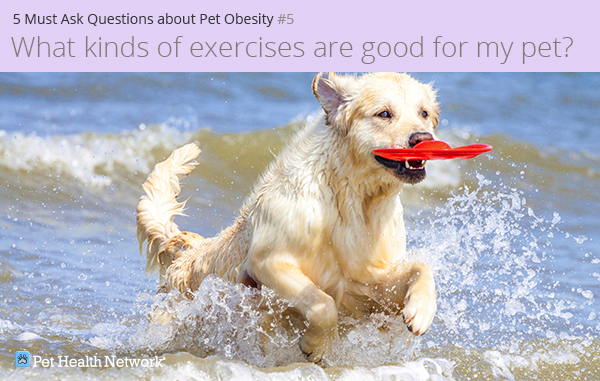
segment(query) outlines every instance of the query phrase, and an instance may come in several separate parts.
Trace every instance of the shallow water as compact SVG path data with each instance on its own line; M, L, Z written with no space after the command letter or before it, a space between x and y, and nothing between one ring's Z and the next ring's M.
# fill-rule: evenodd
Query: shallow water
M431 329L424 337L414 338L398 319L378 315L359 321L344 319L341 336L326 355L323 368L304 362L297 345L303 325L283 318L286 328L263 329L265 316L281 315L286 303L267 290L259 292L208 277L192 301L176 302L177 296L155 296L157 280L145 275L135 236L135 210L142 184L153 165L179 146L194 140L203 148L198 168L186 179L182 197L190 197L186 217L177 220L181 228L212 236L230 223L257 176L304 120L319 109L310 92L311 73L287 74L0 74L0 348L0 378L97 379L159 378L188 379L264 379L533 380L600 379L600 310L596 300L600 291L599 221L600 137L599 74L415 74L422 81L435 81L442 105L440 137L455 146L477 142L492 144L495 151L479 159L428 163L428 178L420 185L403 190L410 255L433 266L439 293L439 311ZM163 367L85 368L15 368L13 352L23 350L47 358L90 356L147 359L164 356ZM171 326L155 326L146 317L153 308L171 308L177 317ZM262 331L269 335L263 350Z

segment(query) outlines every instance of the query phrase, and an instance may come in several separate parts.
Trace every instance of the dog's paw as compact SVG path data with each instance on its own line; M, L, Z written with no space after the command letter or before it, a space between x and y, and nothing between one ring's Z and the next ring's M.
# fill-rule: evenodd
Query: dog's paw
M405 298L405 305L402 314L408 329L415 335L422 335L428 330L435 316L437 305L436 301L437 295L434 288L429 286L420 286L413 284L409 289Z
M326 350L328 346L321 343L321 345L314 345L317 343L314 343L311 346L308 341L306 335L299 341L299 346L302 353L307 360L316 364L320 364L321 363Z
M310 352L306 352L304 348L303 350L302 343L302 339L299 343L300 351L301 349L302 353L306 360L314 363L317 365L321 365L323 362L323 354L325 353L314 352L316 351Z
M331 346L337 334L337 325L331 329L325 330L307 330L299 342L300 349L306 359L318 365L322 364L324 354Z

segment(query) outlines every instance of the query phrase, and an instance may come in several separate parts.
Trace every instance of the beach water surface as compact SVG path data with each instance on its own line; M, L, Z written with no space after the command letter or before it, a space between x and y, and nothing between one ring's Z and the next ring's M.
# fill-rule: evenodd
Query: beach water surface
M256 291L209 276L191 300L178 300L177 295L156 295L157 278L144 273L145 261L140 256L135 234L135 210L146 175L176 147L196 141L202 149L197 169L185 180L181 197L188 198L186 217L177 217L179 227L210 237L229 225L259 174L298 129L320 110L309 88L314 73L181 74L0 74L0 379L237 379L353 380L600 380L600 192L600 74L495 74L471 73L413 74L422 81L435 83L442 107L439 137L454 146L476 143L492 144L495 150L476 159L429 162L427 180L403 190L410 257L428 263L434 269L439 295L437 316L428 334L413 338L400 319L378 314L361 320L341 319L341 334L319 366L305 362L297 346L303 327L292 323L265 332L261 322L269 315L285 315L286 302L269 290ZM68 359L97 359L148 360L142 365L83 367L57 366ZM53 367L15 367L17 350L55 361ZM176 317L171 325L153 325L147 317L154 308L168 308Z

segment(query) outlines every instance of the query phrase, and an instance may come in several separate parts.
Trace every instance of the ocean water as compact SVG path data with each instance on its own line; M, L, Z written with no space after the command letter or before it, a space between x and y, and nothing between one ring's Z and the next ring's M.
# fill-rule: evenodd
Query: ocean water
M320 366L305 362L297 346L302 327L292 323L271 330L267 341L262 340L261 323L269 315L283 315L287 304L267 289L252 290L209 276L191 300L180 301L175 295L155 295L157 279L145 274L135 235L135 209L144 180L155 164L179 146L195 140L202 149L198 167L185 181L182 196L189 199L186 215L177 219L180 227L209 237L229 225L260 172L300 126L320 109L310 90L313 73L175 74L0 74L0 379L161 379L198 380L600 380L600 191L600 74L522 73L414 73L422 81L435 83L442 109L439 137L455 146L480 142L495 146L491 153L472 160L429 162L427 180L403 190L410 256L432 265L439 294L437 315L428 334L413 338L399 319L377 314L358 321L346 318L341 320L342 332ZM101 358L160 360L160 366L132 366L87 368L60 366L59 357L72 359ZM45 359L55 359L54 367L15 367L15 351L26 351ZM176 317L172 325L153 325L147 317L155 307L171 309Z

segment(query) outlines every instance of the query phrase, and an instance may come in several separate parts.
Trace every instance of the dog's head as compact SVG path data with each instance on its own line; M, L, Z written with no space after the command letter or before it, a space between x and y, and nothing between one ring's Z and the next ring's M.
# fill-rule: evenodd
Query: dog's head
M318 73L313 82L313 91L326 114L326 124L346 139L352 152L364 165L366 170L372 170L385 176L394 176L405 183L414 184L424 180L425 174L425 161L392 161L373 155L372 150L382 148L411 148L421 141L435 139L435 129L438 123L439 111L436 94L431 85L421 83L407 74L389 73L377 73L367 74L360 77L335 75L335 73Z

